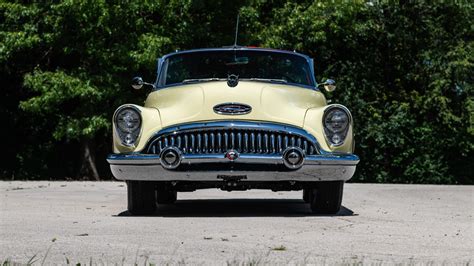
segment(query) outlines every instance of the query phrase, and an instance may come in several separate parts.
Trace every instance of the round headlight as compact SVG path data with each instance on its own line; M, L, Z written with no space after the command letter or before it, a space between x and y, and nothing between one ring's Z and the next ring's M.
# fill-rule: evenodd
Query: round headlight
M351 121L350 112L344 106L340 105L330 105L325 111L323 118L324 133L329 144L333 146L338 146L343 145L347 135Z
M140 114L135 110L131 108L124 108L117 113L116 118L116 122L117 126L121 131L126 132L131 132L135 131L140 128L141 122Z
M341 109L337 108L333 108L335 109L330 110L325 117L324 124L327 129L331 132L334 133L338 133L344 131L347 127L349 123L349 118L346 112Z

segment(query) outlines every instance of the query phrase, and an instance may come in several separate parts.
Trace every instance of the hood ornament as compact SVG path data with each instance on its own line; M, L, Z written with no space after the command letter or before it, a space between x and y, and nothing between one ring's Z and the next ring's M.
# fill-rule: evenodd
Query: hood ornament
M213 109L215 113L225 115L242 115L250 113L252 109L252 107L248 105L240 103L224 103L213 106Z
M229 76L228 74L227 81L227 85L230 87L236 87L238 84L239 80L239 76L234 74L230 74Z

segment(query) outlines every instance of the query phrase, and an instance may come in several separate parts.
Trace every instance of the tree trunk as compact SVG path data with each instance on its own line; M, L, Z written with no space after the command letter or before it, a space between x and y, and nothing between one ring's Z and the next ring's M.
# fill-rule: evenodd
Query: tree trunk
M81 141L82 156L83 154L81 169L80 173L81 175L91 177L99 182L100 178L96 167L95 161L95 157L93 151L93 144L91 140L85 139Z

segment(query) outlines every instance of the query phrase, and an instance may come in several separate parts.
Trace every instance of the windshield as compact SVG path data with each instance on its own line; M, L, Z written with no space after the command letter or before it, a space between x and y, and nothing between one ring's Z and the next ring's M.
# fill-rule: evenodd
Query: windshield
M214 51L204 51L185 53L173 55L167 58L163 64L162 71L159 81L159 86L164 86L183 83L206 82L218 80L225 80L230 75L237 75L240 80L250 80L283 83L291 83L309 86L313 86L310 67L307 61L304 57L295 54L266 51L238 50L218 50Z

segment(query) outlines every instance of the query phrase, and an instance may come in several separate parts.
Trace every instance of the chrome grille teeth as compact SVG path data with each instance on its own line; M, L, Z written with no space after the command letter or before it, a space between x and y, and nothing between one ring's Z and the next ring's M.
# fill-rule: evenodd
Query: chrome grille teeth
M186 153L188 152L188 136L186 133L184 136L184 148L183 152Z
M214 129L212 130L202 130L194 133L178 132L170 135L157 138L149 147L148 152L154 154L158 154L167 147L172 146L176 146L185 154L224 153L231 149L237 150L239 153L262 154L280 154L288 147L300 147L305 154L310 155L318 154L314 145L304 137L289 133L285 133L264 131L260 129L237 129Z
M216 152L221 152L222 142L222 136L220 132L218 133L217 134L217 143L218 145L216 149Z
M278 135L278 148L277 148L279 153L282 153L283 149L282 144L282 136L280 135Z
M242 151L242 135L239 131L239 133L237 133L237 148L241 153Z
M211 132L210 135L210 139L211 143L210 146L211 144L210 150L211 154L214 150L215 148L215 136L213 132Z
M177 144L178 148L182 149L180 148L182 148L181 137L182 136L178 136L177 139Z
M264 134L264 140L263 142L264 148L263 152L268 153L269 153L269 147L268 138L268 134Z
M208 153L209 152L209 148L208 141L209 140L208 135L209 134L205 133L203 135L203 151L204 153Z
M230 141L231 139L230 143L231 143L230 149L235 149L235 136L233 132L231 132L230 135Z
M226 151L228 148L229 147L228 134L227 132L224 132L224 150Z
M198 133L197 136L197 145L196 152L201 152L202 150L202 141L201 134Z
M243 152L249 152L248 145L249 147L249 140L248 133L244 133L244 145Z
M271 134L270 139L270 145L271 143L270 151L271 153L275 153L275 138L274 134Z
M256 152L255 147L255 135L256 134L252 133L250 135L251 140L250 141L250 152Z

